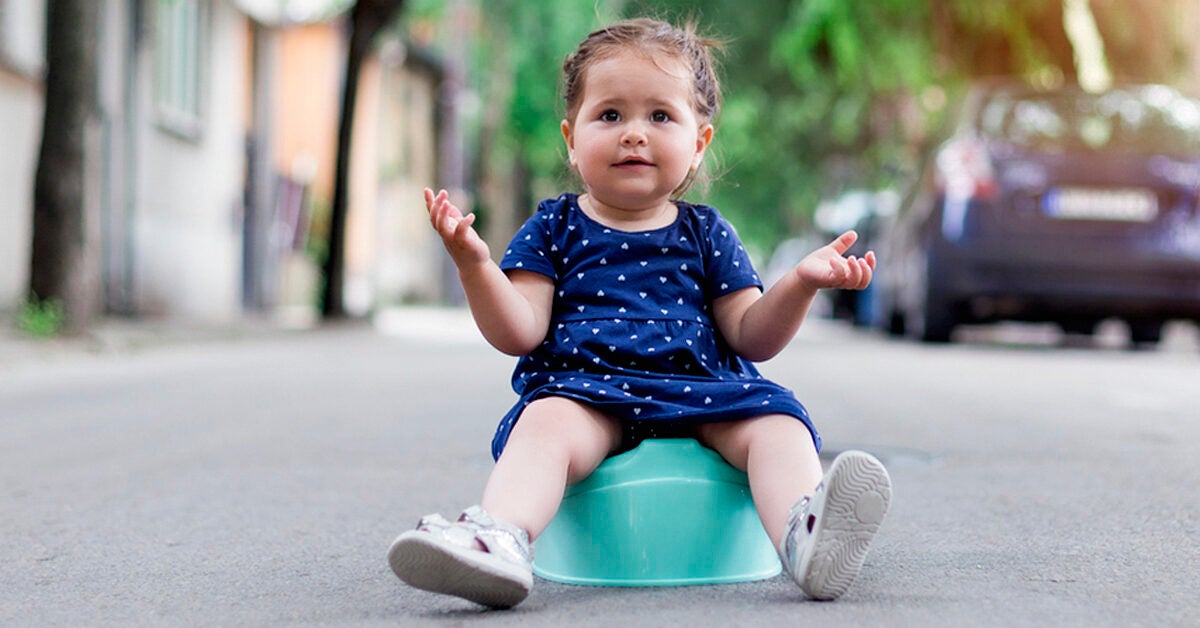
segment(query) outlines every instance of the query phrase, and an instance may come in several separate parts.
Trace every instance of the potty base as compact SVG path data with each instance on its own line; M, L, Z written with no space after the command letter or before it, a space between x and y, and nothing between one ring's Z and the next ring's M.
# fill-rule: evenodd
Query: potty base
M646 440L635 449L607 460L584 481L569 488L555 518L536 542L534 573L545 579L562 583L607 586L666 586L733 583L771 578L781 572L781 563L754 509L746 475L730 466L718 454L691 439Z

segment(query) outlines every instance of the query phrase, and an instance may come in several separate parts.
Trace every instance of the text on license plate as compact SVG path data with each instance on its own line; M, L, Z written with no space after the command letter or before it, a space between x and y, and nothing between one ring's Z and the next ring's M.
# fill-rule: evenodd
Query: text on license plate
M1067 187L1049 191L1043 197L1043 209L1048 216L1058 219L1071 220L1095 220L1133 222L1147 222L1156 218L1158 211L1158 197L1152 190L1140 188L1116 189L1078 188Z

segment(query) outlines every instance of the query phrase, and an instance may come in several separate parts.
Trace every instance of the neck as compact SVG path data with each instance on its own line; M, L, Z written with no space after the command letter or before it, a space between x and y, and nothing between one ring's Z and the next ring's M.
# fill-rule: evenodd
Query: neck
M590 193L578 197L579 208L590 218L607 227L623 231L642 231L666 227L674 222L678 214L678 207L669 200L642 208L632 208L615 206L597 201Z

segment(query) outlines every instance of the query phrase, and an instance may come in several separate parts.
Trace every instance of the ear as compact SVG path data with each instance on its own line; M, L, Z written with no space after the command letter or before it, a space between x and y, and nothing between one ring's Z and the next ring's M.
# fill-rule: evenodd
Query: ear
M576 167L576 162L574 154L574 141L572 125L565 119L560 122L560 130L564 139L568 153L568 159L569 163L572 168Z
M705 123L699 128L696 143L696 149L691 166L691 170L696 170L702 162L706 149L711 143L714 132L714 128L712 124Z

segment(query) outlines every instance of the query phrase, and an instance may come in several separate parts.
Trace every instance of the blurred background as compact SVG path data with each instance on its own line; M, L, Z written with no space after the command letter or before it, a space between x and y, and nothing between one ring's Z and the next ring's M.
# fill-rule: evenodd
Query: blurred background
M85 328L103 316L221 325L254 316L306 322L365 316L399 305L460 303L453 271L425 217L421 188L445 187L480 215L479 227L497 253L539 200L578 186L564 166L558 81L562 59L590 31L619 17L647 15L695 23L727 42L720 59L725 101L708 167L710 183L689 199L714 204L733 221L768 279L844 228L857 228L883 259L878 284L866 293L833 295L827 313L928 341L945 341L959 324L1009 319L1050 321L1085 336L1111 316L1128 323L1132 341L1153 344L1168 320L1200 320L1200 110L1189 96L1200 88L1200 0L763 0L751 3L693 0L0 0L0 313L33 334ZM1050 107L1043 96L1064 92L1115 96ZM1080 264L1080 259L1108 260L1107 268ZM1126 279L1110 283L1115 264Z

